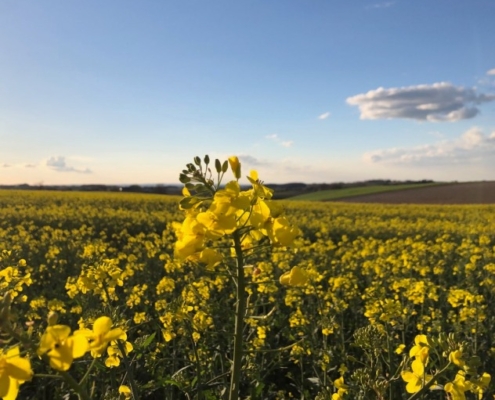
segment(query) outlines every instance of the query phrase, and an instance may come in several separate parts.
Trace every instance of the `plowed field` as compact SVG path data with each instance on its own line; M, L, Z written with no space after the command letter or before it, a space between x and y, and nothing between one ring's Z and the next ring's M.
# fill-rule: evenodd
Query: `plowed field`
M488 182L458 183L404 190L341 198L335 201L343 202L364 203L412 204L495 204L495 181Z

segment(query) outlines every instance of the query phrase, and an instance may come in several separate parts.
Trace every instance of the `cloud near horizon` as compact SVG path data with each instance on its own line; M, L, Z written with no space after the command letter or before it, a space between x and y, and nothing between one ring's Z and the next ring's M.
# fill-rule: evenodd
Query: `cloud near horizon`
M447 82L441 82L430 85L420 85L396 88L380 88L350 97L345 100L349 105L358 107L360 112L360 119L411 119L419 121L442 122L446 121L452 122L475 117L479 112L478 105L495 100L495 95L478 94L474 88L466 88L453 85Z
M490 134L484 134L480 128L476 127L472 127L464 133L458 139L440 141L436 143L408 148L398 148L382 149L363 154L363 161L373 164L412 165L424 166L443 165L476 164L474 163L495 165L495 130Z
M58 172L72 172L76 173L89 174L93 172L88 168L81 170L67 165L64 156L59 156L57 157L50 157L46 162L46 166L47 166L51 169Z
M291 140L286 141L281 139L278 135L279 134L270 134L272 135L267 135L266 138L284 147L290 147L293 145L293 141Z

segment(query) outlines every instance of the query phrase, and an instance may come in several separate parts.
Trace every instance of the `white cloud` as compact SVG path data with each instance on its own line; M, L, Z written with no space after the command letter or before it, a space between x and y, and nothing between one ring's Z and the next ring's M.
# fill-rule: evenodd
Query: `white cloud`
M495 75L495 68L493 69L492 69L486 72L488 73L485 74L490 75Z
M82 170L81 169L77 169L73 167L66 164L65 157L61 156L57 156L59 157L52 157L46 161L46 166L47 166L53 170L59 172L71 172L88 174L93 172L91 170L87 168Z
M359 107L361 119L389 119L398 118L437 122L444 121L456 121L475 117L479 112L478 105L487 102L495 100L495 95L477 94L474 88L457 87L448 82L441 82L430 85L421 85L397 88L390 88L386 89L381 87L363 94L360 94L347 98L347 104Z
M393 6L395 3L395 1L390 1L386 2L378 3L365 7L369 9L372 8L387 8Z
M289 140L284 140L277 135L279 134L271 134L266 136L266 139L268 139L284 147L290 147L293 145L293 141Z
M493 164L495 168L495 130L490 134L484 134L479 127L473 127L456 139L439 141L433 144L427 144L420 146L408 148L397 148L383 149L365 153L363 156L364 161L374 164L413 165L426 166L436 165L483 164Z
M326 112L324 113L319 116L318 115L318 119L323 120L327 119L331 114L330 112Z

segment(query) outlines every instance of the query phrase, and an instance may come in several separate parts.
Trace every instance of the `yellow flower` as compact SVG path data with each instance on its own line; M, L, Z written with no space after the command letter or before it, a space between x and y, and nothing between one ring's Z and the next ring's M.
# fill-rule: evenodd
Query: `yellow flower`
M101 355L105 351L107 347L110 342L119 339L126 340L126 335L124 331L120 328L116 328L112 329L112 320L108 317L104 316L99 318L94 322L93 327L93 335L90 341L90 347L93 357Z
M129 399L132 397L132 393L130 388L129 387L125 385L121 385L119 388L119 393L121 398L125 399Z
M290 225L288 221L285 217L280 217L273 220L272 235L271 239L273 238L276 245L283 246L291 246L294 240L300 233L299 229L295 227Z
M57 370L66 371L70 368L74 358L80 358L88 351L88 342L85 336L79 335L70 336L71 331L70 327L63 325L54 325L52 326L48 326L45 332L41 338L40 345L37 352L41 356L46 354L49 358L51 367Z
M236 179L240 179L241 175L241 165L237 156L230 156L228 160L233 173Z
M92 331L88 329L75 332L88 338L91 355L95 358L101 356L105 351L109 343L119 339L126 340L126 333L120 328L116 328L112 329L112 321L109 317L103 316L95 320Z
M465 367L465 363L463 359L462 360L463 355L462 351L458 350L454 351L449 354L449 361L450 361L461 368Z
M396 348L395 353L399 355L403 353L403 349L404 350L406 346L403 344L401 344Z
M229 234L235 231L237 227L236 218L235 214L224 215L223 213L217 212L208 211L203 212L199 213L197 217L197 221L203 225L208 231L216 235L220 236L224 234ZM215 208L215 203L213 203L211 208Z
M416 357L420 359L423 363L424 364L426 364L429 352L429 343L428 339L426 335L417 335L415 338L415 346L412 347L409 353L410 357Z
M122 353L117 343L114 340L107 349L108 358L105 360L105 364L108 368L117 367L120 365L120 358L124 358L123 357ZM129 342L126 341L123 345L125 349L125 353L126 355L133 350L133 345ZM124 333L125 337L119 338L122 340L126 340L126 336Z
M291 286L295 286L304 285L307 281L308 279L306 273L300 268L296 266L291 269L291 270L284 273L280 278L280 282L282 285Z
M444 387L445 391L451 395L452 400L466 400L465 393L466 391L470 390L472 385L470 381L466 381L464 374L458 373L455 378L453 382L447 383Z
M19 347L16 346L4 352L0 350L0 397L4 399L15 399L18 393L20 384L21 384L28 380L31 380L33 373L31 369L31 365L29 360L25 358L20 358Z
M273 195L273 189L271 189L263 185L261 181L259 180L257 171L253 170L251 171L250 172L250 176L247 177L253 186L253 189L256 196L263 199L271 199Z
M419 359L415 359L411 365L412 371L402 371L401 376L404 381L407 382L406 389L407 393L415 393L419 391L423 387L425 383L429 382L432 378L432 375L424 374L424 363Z
M341 377L337 379L334 381L334 385L337 390L337 393L332 394L332 400L340 400L344 399L344 395L349 392L348 391L348 386L344 383L344 379L342 375Z
M212 268L222 261L223 257L221 253L220 253L215 250L207 248L208 249L205 249L200 253L199 260L204 263L207 264L207 268Z

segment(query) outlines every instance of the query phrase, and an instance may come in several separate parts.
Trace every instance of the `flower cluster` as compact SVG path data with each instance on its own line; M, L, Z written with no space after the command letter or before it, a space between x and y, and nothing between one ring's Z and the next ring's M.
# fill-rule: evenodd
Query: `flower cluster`
M219 183L215 186L213 181L207 178L209 159L206 155L204 169L199 157L195 158L196 167L192 164L188 164L188 170L184 170L180 180L187 185L183 189L184 198L180 204L186 215L182 224L175 224L177 239L175 246L175 256L182 260L192 260L201 262L211 268L222 261L224 255L207 243L212 242L238 231L241 235L241 245L243 250L248 251L265 238L269 239L272 246L290 246L300 233L299 229L291 225L287 219L282 215L283 211L279 204L271 200L274 191L264 186L255 170L247 177L252 186L249 190L242 191L238 181L241 176L241 165L237 157L230 157L229 162L236 179L229 182L221 189ZM216 166L219 177L226 172L226 163L221 164L217 159ZM192 195L190 190L196 191L197 195ZM197 180L198 184L190 183Z

